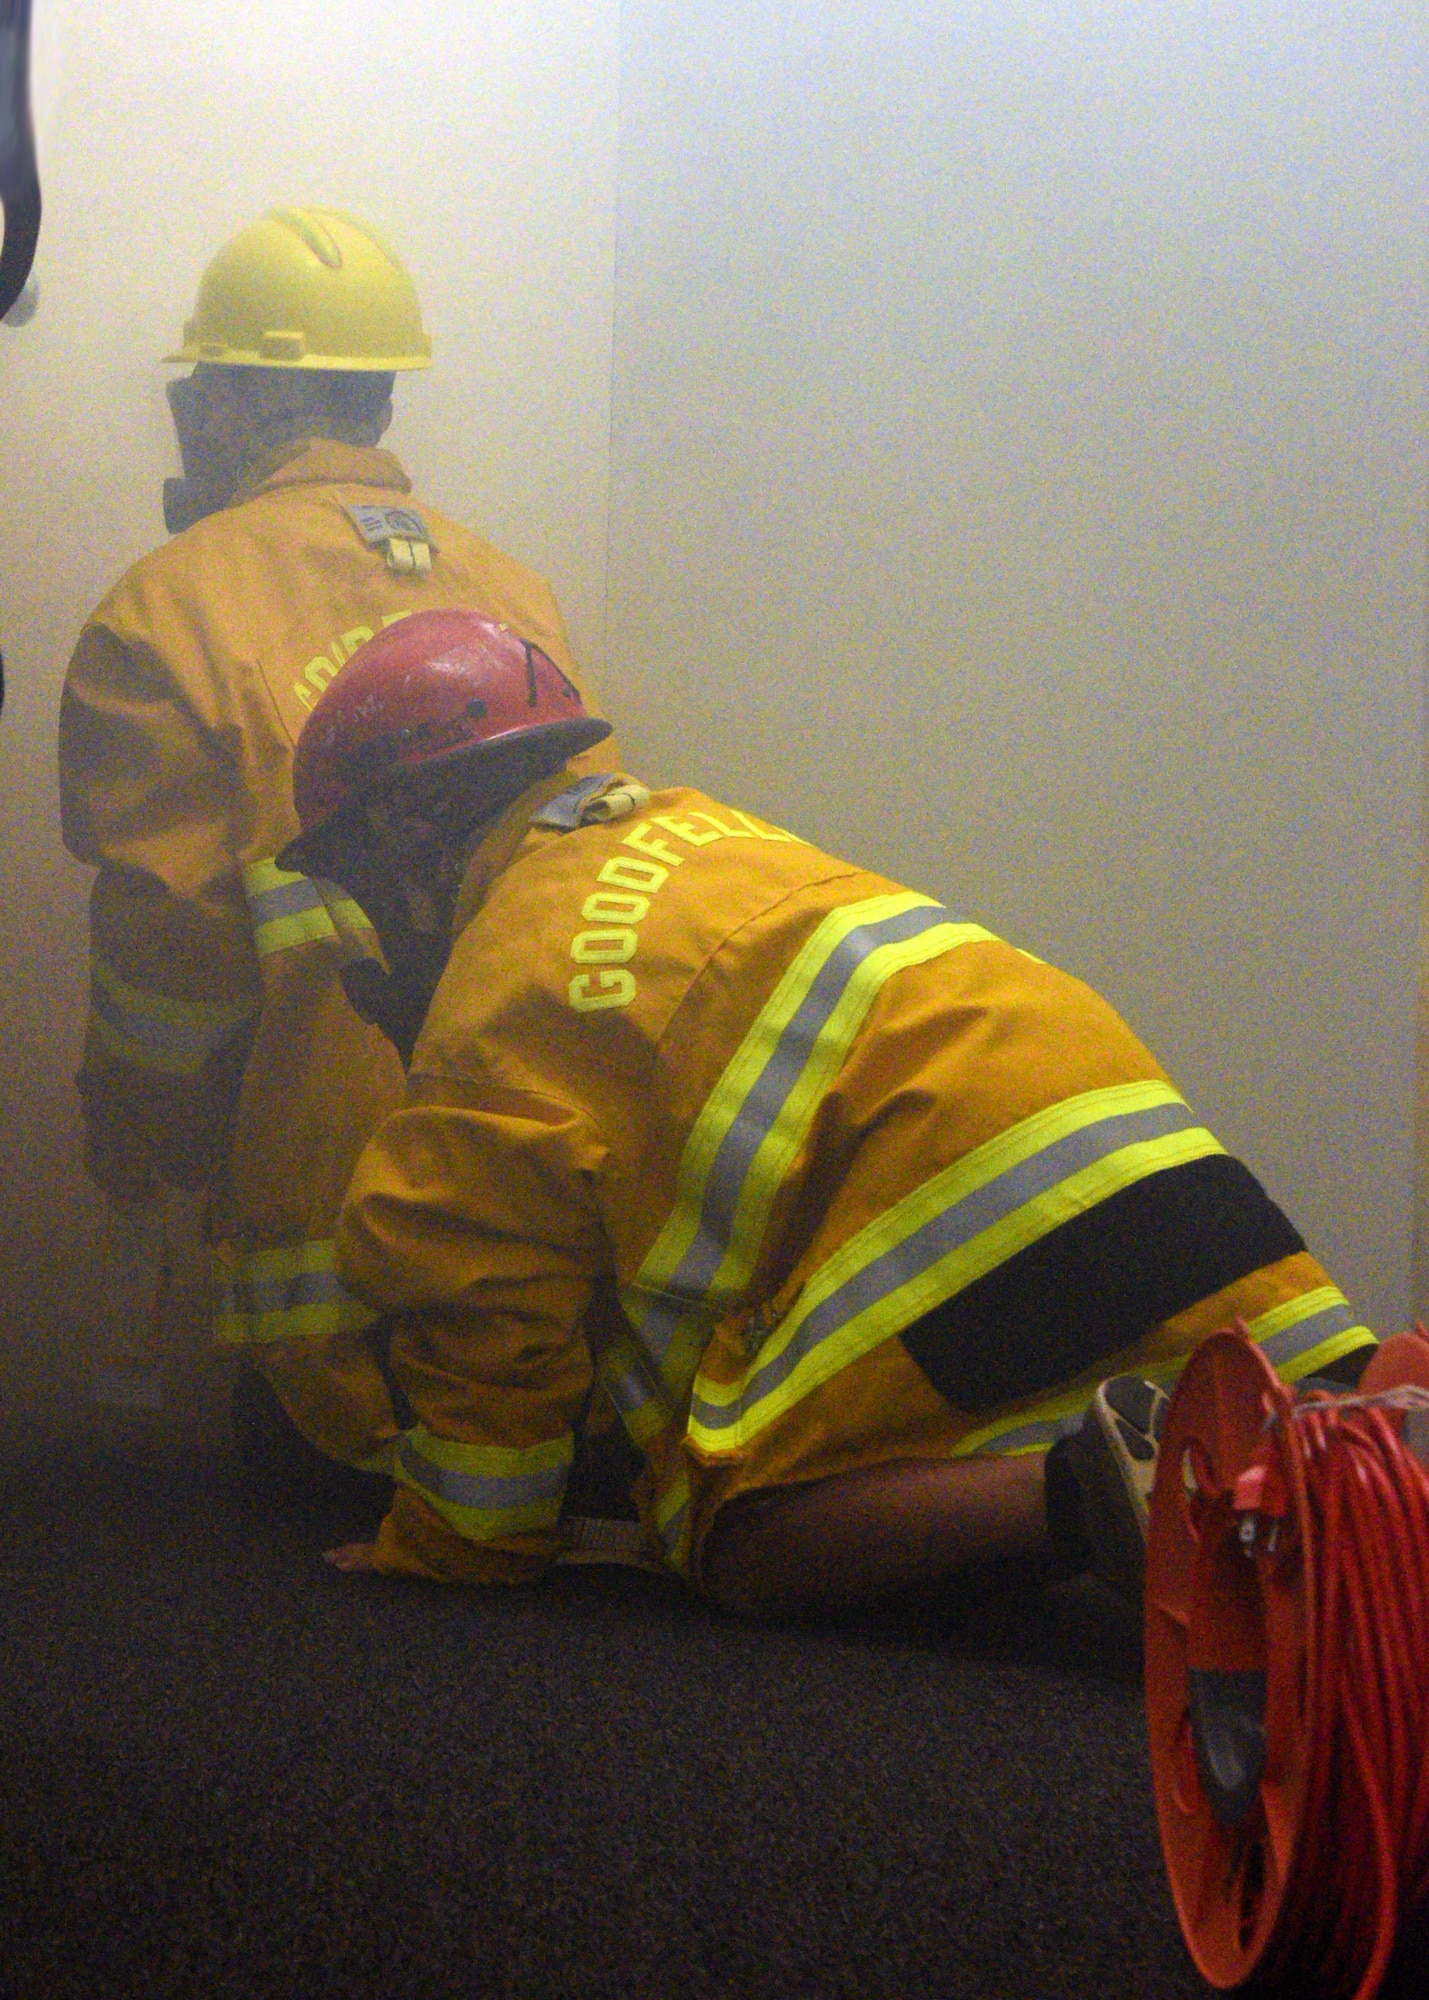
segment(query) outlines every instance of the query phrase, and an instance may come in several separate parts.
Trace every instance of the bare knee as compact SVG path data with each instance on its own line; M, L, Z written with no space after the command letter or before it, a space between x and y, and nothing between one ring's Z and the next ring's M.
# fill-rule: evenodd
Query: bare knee
M1046 1539L1045 1486L1041 1457L945 1461L898 1461L859 1469L808 1484L739 1496L719 1513L705 1546L701 1587L721 1608L752 1617L787 1615L863 1602L904 1586L945 1578L976 1557L1030 1554Z
M706 1539L701 1564L701 1589L722 1610L746 1617L759 1618L792 1613L803 1607L784 1601L778 1558L781 1539L777 1520L783 1495L777 1490L765 1489L740 1495L721 1509Z

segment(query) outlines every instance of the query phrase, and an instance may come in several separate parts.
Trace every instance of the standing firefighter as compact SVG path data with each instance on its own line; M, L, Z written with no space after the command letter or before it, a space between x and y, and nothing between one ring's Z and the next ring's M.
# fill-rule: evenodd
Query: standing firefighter
M176 360L194 367L168 390L185 474L165 487L165 517L175 539L131 568L86 624L66 678L60 741L64 838L72 854L99 869L92 896L91 1005L81 1079L89 1171L108 1197L113 1237L130 1250L152 1230L163 1186L206 1189L218 1280L217 1338L244 1349L308 1439L328 1455L361 1466L380 1466L398 1430L369 1311L334 1273L333 1227L352 1166L367 1136L401 1098L403 1071L389 1039L352 1009L339 977L350 960L354 992L376 992L372 927L346 894L274 859L293 832L292 749L308 715L360 645L412 614L449 606L479 608L572 672L557 607L545 582L410 495L408 477L379 442L390 420L394 374L429 366L430 348L410 279L366 226L326 209L274 210L224 246L206 272ZM151 1400L152 1329L121 1326L95 1379L100 1401ZM265 1394L249 1373L242 1406L262 1428Z
M943 1574L974 1555L1035 1550L1047 1536L1075 1563L1106 1528L1106 1558L1135 1573L1138 1458L1154 1454L1154 1389L1117 1370L1165 1378L1197 1342L1238 1314L1287 1378L1357 1359L1373 1340L1250 1173L1217 1145L1126 1025L1089 989L916 894L686 788L651 794L628 777L575 777L565 759L603 734L558 668L485 621L414 619L369 643L315 708L298 749L295 790L303 832L283 861L343 883L374 920L400 984L421 912L450 924L451 953L415 1048L405 1104L368 1144L337 1232L342 1280L375 1311L398 1315L391 1362L416 1418L395 1453L399 1489L376 1542L332 1552L336 1564L468 1582L519 1582L550 1561L577 1416L596 1376L645 1460L637 1495L648 1534L668 1566L724 1604L753 1611L793 1610Z

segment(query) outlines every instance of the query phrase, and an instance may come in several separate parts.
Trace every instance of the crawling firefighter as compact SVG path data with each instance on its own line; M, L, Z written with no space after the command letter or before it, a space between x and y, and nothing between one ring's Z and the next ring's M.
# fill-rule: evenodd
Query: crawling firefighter
M98 868L91 904L92 986L81 1086L90 1172L110 1201L111 1297L125 1302L94 1375L96 1401L134 1406L158 1401L157 1352L142 1280L167 1187L206 1189L218 1280L217 1334L261 1369L241 1375L237 1408L247 1446L276 1466L291 1439L279 1403L321 1453L354 1466L380 1468L399 1429L383 1367L383 1330L335 1275L332 1231L361 1144L402 1097L402 1066L388 1038L354 1012L339 981L344 964L376 951L370 924L348 895L275 859L293 832L292 749L307 716L358 646L412 614L460 605L496 617L574 675L553 595L543 581L410 494L408 476L381 444L397 372L427 368L431 353L412 283L390 251L365 225L325 208L268 213L224 246L205 273L175 361L193 365L168 391L185 473L164 494L171 542L133 566L86 623L65 683L60 746L64 840L74 856Z
M477 1584L533 1578L554 1555L573 1432L594 1378L607 1390L643 1460L636 1498L658 1559L722 1604L757 1613L809 1608L944 1574L975 1555L1038 1550L1049 1536L1072 1566L1094 1551L1134 1570L1140 1546L1115 1549L1116 1518L1134 1519L1137 1453L1152 1450L1153 1389L1202 1338L1240 1314L1284 1377L1359 1364L1373 1339L1253 1177L1202 1126L1131 1031L1087 988L914 892L826 854L764 819L682 788L652 794L628 776L579 774L567 761L606 736L557 662L494 623L459 615L412 618L364 646L310 716L294 766L300 834L279 862L343 885L374 921L387 961L378 979L426 1007L403 1105L365 1148L341 1215L337 1243L343 1284L396 1326L391 1363L415 1417L394 1453L399 1490L375 1542L333 1551L336 1564Z

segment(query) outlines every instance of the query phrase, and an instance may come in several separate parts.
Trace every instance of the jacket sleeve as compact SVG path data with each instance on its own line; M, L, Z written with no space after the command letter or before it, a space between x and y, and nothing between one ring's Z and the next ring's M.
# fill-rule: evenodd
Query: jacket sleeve
M377 1541L378 1567L453 1582L517 1583L540 1573L557 1550L557 1527L573 1453L573 1428L591 1384L591 1360L579 1326L605 1256L604 1235L588 1188L598 1146L582 1113L533 1093L464 1087L415 1078L408 1106L385 1123L361 1157L338 1226L338 1268L344 1284L378 1312L400 1315L391 1348L393 1369L417 1420L398 1443L394 1473L400 1488Z
M92 1176L114 1199L139 1199L161 1182L187 1187L203 1185L222 1156L260 997L259 973L236 855L246 803L239 777L237 748L218 727L202 723L175 677L153 650L124 644L105 624L93 620L82 635L67 676L61 711L59 755L63 836L70 853L98 869L90 905L90 1002L79 1087L84 1107L87 1165Z

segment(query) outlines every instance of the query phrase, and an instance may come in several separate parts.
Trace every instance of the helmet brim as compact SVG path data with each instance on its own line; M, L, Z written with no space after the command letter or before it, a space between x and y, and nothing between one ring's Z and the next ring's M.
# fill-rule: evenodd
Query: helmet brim
M394 373L426 369L432 366L432 356L411 353L387 356L307 354L294 358L276 358L263 355L256 350L224 348L215 352L211 346L192 344L161 356L162 365L198 365L293 372L303 370L328 373Z
M276 858L279 869L342 882L343 859L358 839L363 805L404 778L433 772L465 761L473 767L473 779L480 773L480 786L497 798L514 773L525 777L520 790L557 770L570 759L610 736L613 725L600 717L585 716L513 731L475 746L462 746L413 766L389 770L348 796L337 809L285 845Z

